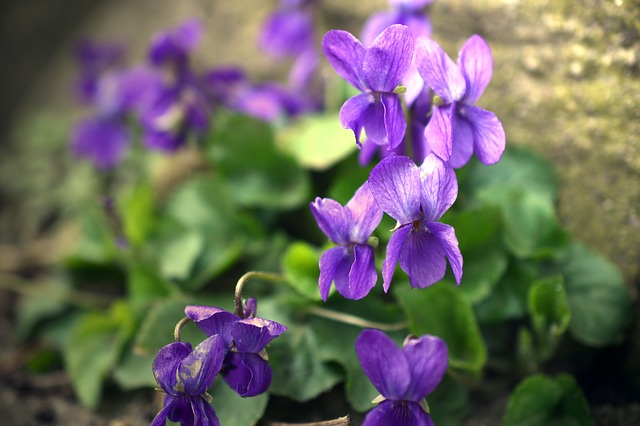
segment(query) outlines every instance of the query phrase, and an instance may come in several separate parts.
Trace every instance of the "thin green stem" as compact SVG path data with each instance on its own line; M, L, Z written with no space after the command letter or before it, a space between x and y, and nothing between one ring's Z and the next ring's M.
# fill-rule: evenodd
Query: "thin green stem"
M174 329L174 338L175 342L180 342L180 334L182 329L187 323L191 321L191 319L187 317L184 317L177 323Z
M325 421L305 423L296 423L274 422L270 422L268 426L333 426L352 425L351 419L349 415L342 417L336 419Z
M366 320L360 317L331 310L315 306L311 306L307 311L308 313L328 319L363 328L373 328L385 331L396 331L408 329L408 323L405 321L394 323L383 323Z
M265 272L251 271L244 274L238 281L236 285L235 292L235 314L241 318L244 318L244 311L242 301L242 294L243 288L246 282L250 279L259 279L264 281L273 282L280 282L284 281L284 277L280 274Z

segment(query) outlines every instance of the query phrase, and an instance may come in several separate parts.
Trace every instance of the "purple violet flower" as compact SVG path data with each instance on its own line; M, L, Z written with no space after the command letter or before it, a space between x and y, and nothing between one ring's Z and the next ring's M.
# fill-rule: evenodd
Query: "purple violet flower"
M497 163L503 154L506 142L503 126L494 113L473 105L482 94L490 81L493 69L493 59L489 46L481 36L473 35L464 44L459 53L457 64L446 54L436 42L428 38L419 39L416 46L416 62L420 73L426 84L435 92L433 113L425 132L425 136L434 153L445 161L449 161L454 168L462 167L467 163L474 152L482 163L488 165Z
M420 37L427 37L431 36L432 28L429 17L425 10L426 6L433 2L430 0L390 0L391 10L379 12L371 16L364 25L362 36L362 41L365 46L371 45L377 36L381 33L388 27L394 24L401 24L409 27L415 41ZM411 105L419 95L424 87L424 83L417 69L414 56L410 67L402 80L403 85L407 88L404 97L407 104Z
M78 62L80 74L76 86L76 92L81 101L89 103L93 101L98 88L98 83L101 76L120 65L124 57L124 50L121 45L108 43L100 44L86 40L81 42L76 46L75 53L76 61Z
M319 288L322 299L327 300L331 284L335 282L337 291L346 298L356 300L365 297L375 285L377 281L377 274L374 261L374 248L367 244L369 238L382 219L382 212L376 203L366 181L344 207L334 200L317 198L314 202L310 204L311 210L321 230L338 246L330 249L323 253L319 263L320 272L319 283Z
M390 150L396 149L402 141L406 130L406 123L400 98L394 91L410 67L413 54L414 41L409 28L403 25L392 25L383 31L367 49L349 32L337 30L330 31L323 37L322 48L329 62L339 75L356 88L364 92L351 98L344 103L340 111L340 121L342 126L353 131L359 147L361 130L365 129L368 139L379 145L387 145Z
M384 292L388 291L398 260L402 269L407 273L412 287L425 288L441 280L444 276L448 257L457 283L461 281L463 260L459 248L454 228L438 221L454 202L457 196L458 188L455 173L452 168L437 157L430 154L419 169L409 157L394 156L384 159L372 170L368 181L374 198L382 210L399 222L389 241L382 271Z
M154 35L149 52L149 59L152 64L157 65L171 64L175 66L180 70L188 66L188 54L193 51L201 41L204 29L202 23L194 18L185 22L179 26Z
M424 398L436 388L441 381L448 367L448 351L445 341L435 336L425 335L418 338L406 339L402 348L398 348L392 339L379 330L368 329L361 332L355 343L355 350L365 374L383 397L383 401L366 415L363 426L434 426L430 416L421 404Z
M261 48L270 55L276 58L290 57L299 55L314 46L314 28L313 17L309 10L302 9L297 4L296 6L283 8L272 13L267 20L264 25L261 36L260 43Z
M185 314L208 336L220 335L224 341L225 351L224 363L221 372L225 381L235 392L244 397L254 396L265 392L271 384L272 372L267 360L265 348L267 344L284 332L288 328L276 322L257 317L242 318L220 308L215 307L191 305L185 308ZM245 310L255 315L257 307L255 299L245 306Z
M189 343L175 342L163 347L159 352L153 364L153 373L161 389L166 393L162 410L155 417L150 426L158 426L165 425L167 419L174 422L178 422L182 425L221 425L213 409L209 403L211 397L205 392L212 385L222 366L225 353L223 340L221 336L215 335L206 339L193 349Z

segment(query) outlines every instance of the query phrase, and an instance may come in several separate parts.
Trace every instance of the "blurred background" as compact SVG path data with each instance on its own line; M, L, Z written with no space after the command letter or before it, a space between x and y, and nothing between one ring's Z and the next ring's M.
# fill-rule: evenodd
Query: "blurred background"
M625 0L477 0L440 0L431 9L434 37L453 58L461 43L474 33L484 36L493 50L495 67L493 79L480 104L493 111L502 119L509 144L530 147L556 164L561 183L558 205L561 222L576 239L613 261L621 269L630 292L636 296L640 269L640 20L640 2ZM66 220L85 203L94 198L96 179L90 164L75 162L68 150L68 135L74 120L86 113L73 97L73 86L77 71L73 56L74 46L83 39L124 43L128 63L143 62L151 35L194 16L205 21L205 38L195 54L195 62L211 66L227 64L241 65L257 80L284 76L285 68L259 52L256 40L263 19L279 3L275 0L180 0L4 0L0 5L0 44L2 51L0 76L0 280L5 284L0 291L1 326L0 331L0 387L0 418L12 403L19 401L39 414L44 425L51 414L45 403L23 398L20 386L45 393L49 387L70 395L63 382L33 383L6 380L8 371L20 365L21 352L12 351L11 320L22 282L51 273L53 265L73 247L78 230ZM374 11L387 8L387 0L352 2L324 0L322 31L342 28L358 34L364 21ZM71 417L84 413L90 424L101 424L105 420L65 400ZM631 352L640 357L640 347L633 347ZM637 321L631 333L640 334Z

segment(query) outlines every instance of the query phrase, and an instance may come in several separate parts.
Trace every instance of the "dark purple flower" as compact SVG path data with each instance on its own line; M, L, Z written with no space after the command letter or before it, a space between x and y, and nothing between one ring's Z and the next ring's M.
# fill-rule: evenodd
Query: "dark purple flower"
M310 204L311 210L321 230L338 246L327 250L322 256L319 263L320 271L319 288L322 299L327 300L331 284L335 282L337 291L347 299L360 299L366 296L375 285L377 281L377 274L374 261L374 249L368 243L368 239L380 222L383 214L374 199L366 181L356 192L352 198L344 207L334 200L317 198L314 202Z
M156 34L152 39L151 46L149 52L149 59L152 64L157 65L171 64L175 66L179 69L186 67L188 63L188 56L198 45L202 37L204 28L200 21L193 19L187 21L175 28Z
M403 271L407 272L412 287L425 288L441 280L446 272L446 259L449 259L456 281L459 285L462 275L462 259L454 229L448 225L438 222L440 218L456 200L458 189L455 173L451 167L434 155L429 155L419 169L409 157L399 156L389 157L383 160L372 170L368 181L374 198L382 210L399 222L388 243L386 256L382 270L384 291L388 291L398 260Z
M71 140L72 150L76 156L91 160L98 169L106 170L114 167L121 161L127 149L130 138L129 133L123 121L118 117L89 117L77 123L72 133Z
M241 318L225 310L215 307L190 305L185 308L185 314L208 336L220 335L224 341L226 353L222 370L222 374L225 381L233 390L243 397L255 396L266 391L271 383L272 375L271 369L266 358L265 348L267 344L285 331L287 327L276 322L257 317ZM255 313L257 306L254 300L244 308L248 311Z
M79 66L79 77L76 86L76 91L80 100L87 103L92 102L96 94L100 77L106 73L120 65L124 57L124 50L122 46L118 44L108 43L100 44L86 40L81 42L76 46L75 53L76 60Z
M174 422L180 422L182 426L191 425L220 425L219 421L213 409L208 401L210 397L206 394L207 389L212 385L222 366L225 353L223 340L221 336L216 335L208 337L193 350L189 343L175 342L163 347L159 352L153 364L153 373L160 387L166 394L163 408L156 416L151 424L153 426L165 425L167 419Z
M349 32L337 30L330 31L323 37L322 48L329 62L339 75L363 93L346 100L340 111L340 121L343 127L354 131L357 144L360 145L360 133L364 127L368 139L379 145L388 145L388 149L393 150L402 142L406 128L406 124L400 98L394 91L411 65L414 41L409 28L403 25L392 25L383 31L367 49Z
M425 136L435 154L456 168L465 166L474 152L481 162L488 165L498 162L504 151L506 142L503 126L494 113L473 105L482 94L490 81L493 69L493 60L489 46L480 36L474 35L465 42L459 53L457 64L447 55L436 42L428 38L419 39L416 46L416 62L420 73L425 82L436 94L432 116L425 130Z
M378 330L367 329L360 333L355 344L356 352L364 372L383 397L383 401L366 415L363 426L432 426L433 423L429 414L421 404L425 397L437 387L446 372L448 364L448 350L445 342L438 337L427 335L406 340L402 348L397 347L393 340Z

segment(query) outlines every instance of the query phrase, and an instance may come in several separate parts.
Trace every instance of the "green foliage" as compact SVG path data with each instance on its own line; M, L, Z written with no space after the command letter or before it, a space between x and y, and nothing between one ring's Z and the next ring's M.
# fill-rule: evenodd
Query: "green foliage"
M567 300L567 296L563 284L563 279L559 276L552 277L538 280L533 283L529 291L528 300L528 308L536 334L543 349L551 350L559 338L566 331L571 317Z
M404 283L395 283L394 292L405 312L409 321L409 331L415 335L432 334L444 339L449 349L449 367L462 370L478 375L486 363L487 357L487 350L470 304L457 288L441 283L422 290L412 289Z
M253 397L247 398L241 397L227 386L220 376L209 391L213 399L213 406L221 425L248 426L254 426L262 416L267 406L270 397L267 393Z
M511 398L502 425L509 426L583 426L595 425L595 421L591 417L585 397L571 375L564 374L553 378L541 375L535 375L528 378L519 384Z
M286 278L286 282L301 295L311 300L322 300L318 288L318 279L319 273L318 266L321 253L315 248L303 242L295 242L288 247L282 258L282 269Z

